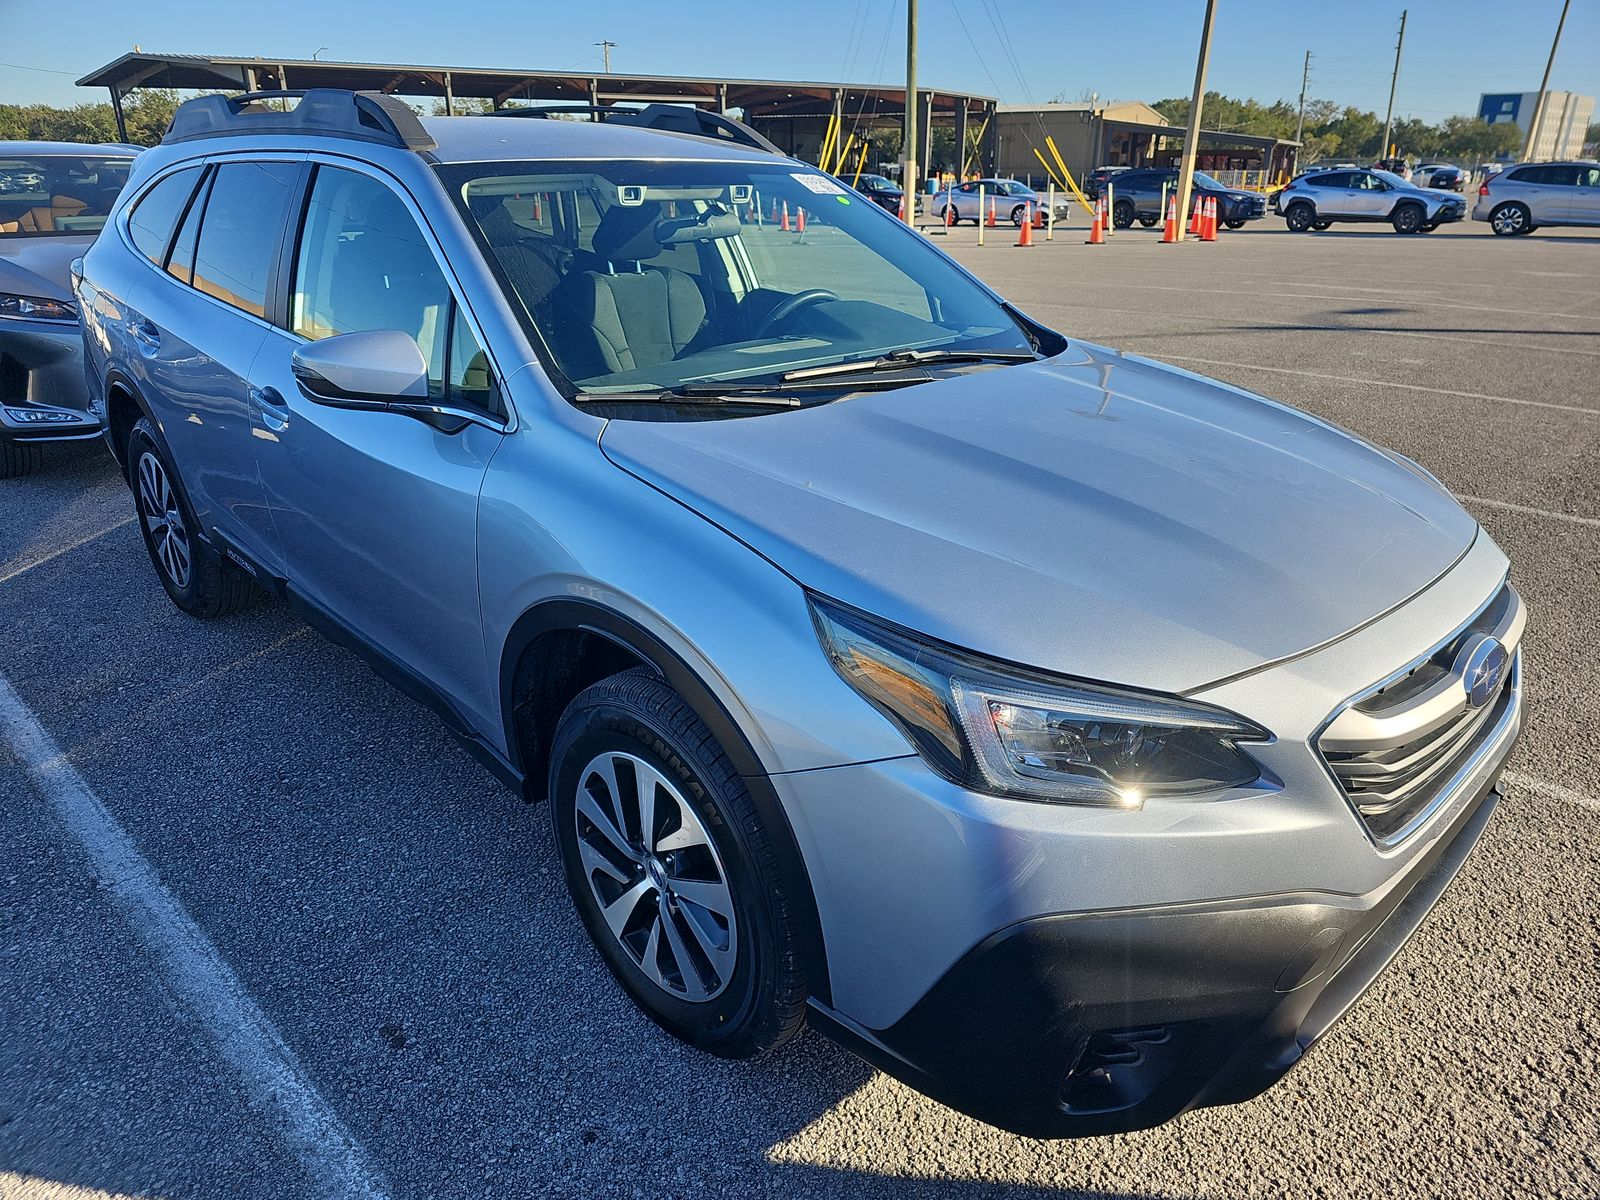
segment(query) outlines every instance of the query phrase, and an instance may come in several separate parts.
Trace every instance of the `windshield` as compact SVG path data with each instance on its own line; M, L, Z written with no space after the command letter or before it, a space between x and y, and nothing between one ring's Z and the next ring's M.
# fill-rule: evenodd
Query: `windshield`
M1375 170L1370 173L1392 187L1403 188L1410 188L1412 185L1402 177L1386 170Z
M18 156L0 153L0 235L9 237L60 234L93 234L101 228L127 179L133 162L131 155L114 157L62 155Z
M1193 175L1194 182L1202 187L1213 190L1229 190L1221 183L1204 172L1196 170Z
M868 174L861 176L857 185L866 190L888 190L897 187L890 179L880 175Z
M1030 352L1034 345L1016 318L960 269L881 209L823 175L788 163L640 161L445 165L439 171L488 251L498 277L573 396L772 381L803 368L861 361L904 350Z

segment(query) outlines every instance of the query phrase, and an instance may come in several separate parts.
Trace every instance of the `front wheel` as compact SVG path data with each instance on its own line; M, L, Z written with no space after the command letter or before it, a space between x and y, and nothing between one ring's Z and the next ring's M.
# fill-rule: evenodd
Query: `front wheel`
M1011 212L1011 221L1016 228L1020 229L1025 221L1027 212L1027 206L1023 205L1016 205Z
M1390 223L1397 234L1410 234L1419 232L1425 223L1423 211L1416 204L1405 204L1393 212Z
M1284 215L1288 229L1293 232L1303 232L1313 227L1315 220L1314 210L1309 203L1298 202L1291 205Z
M1223 222L1228 229L1235 230L1243 228L1247 222L1243 219L1231 219Z
M141 535L157 575L173 603L192 616L207 618L222 616L244 607L256 595L250 578L196 536L198 527L191 505L156 436L151 422L143 417L135 423L128 440L126 459L135 500Z
M31 474L39 468L43 461L42 450L38 445L22 442L15 442L5 439L0 439L0 479L17 478Z
M721 1057L748 1057L777 1045L799 1031L807 990L799 962L797 929L788 890L778 874L771 845L744 781L709 731L679 695L654 673L640 667L603 680L576 696L560 719L552 745L549 787L553 825L569 891L584 925L613 975L646 1014L671 1034Z
M941 212L941 219L948 227L955 227L959 225L961 221L960 215L957 209L952 205L947 204Z
M1532 230L1531 213L1523 204L1514 202L1500 205L1490 214L1490 224L1494 234L1502 236L1513 236L1525 233Z
M1117 200L1113 206L1112 219L1113 226L1118 229L1126 229L1131 227L1134 222L1135 216L1134 204L1129 200Z

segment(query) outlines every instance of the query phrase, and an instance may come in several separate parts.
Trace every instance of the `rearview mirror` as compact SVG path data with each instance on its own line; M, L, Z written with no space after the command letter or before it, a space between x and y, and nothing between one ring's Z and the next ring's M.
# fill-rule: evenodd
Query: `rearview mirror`
M291 369L304 396L316 402L336 407L382 408L398 400L429 398L429 383L426 363L413 337L399 331L383 330L342 334L303 345L292 354Z

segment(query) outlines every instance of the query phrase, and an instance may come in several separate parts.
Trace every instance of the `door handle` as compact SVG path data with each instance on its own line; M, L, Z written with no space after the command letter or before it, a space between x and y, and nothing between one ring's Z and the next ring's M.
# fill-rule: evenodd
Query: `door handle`
M145 356L153 356L159 352L161 339L159 329L148 318L139 318L129 323L128 333Z
M273 432L281 432L288 427L290 410L281 393L271 385L258 388L253 386L248 390L253 405L262 418L262 423Z

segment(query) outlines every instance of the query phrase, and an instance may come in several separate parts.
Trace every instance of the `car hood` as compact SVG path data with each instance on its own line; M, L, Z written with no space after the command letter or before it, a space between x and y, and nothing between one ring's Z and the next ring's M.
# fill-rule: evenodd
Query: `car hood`
M1172 691L1188 691L1336 639L1415 595L1459 559L1476 537L1477 525L1440 487L1350 433L1249 393L1147 360L1077 343L1049 362L992 369L792 412L708 422L610 421L601 435L602 450L619 466L681 501L754 549L808 587L958 646L1058 673Z
M69 264L85 252L95 239L92 235L0 236L0 292L59 300L72 300Z

